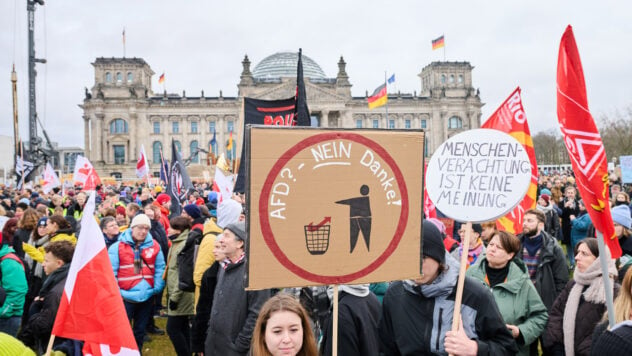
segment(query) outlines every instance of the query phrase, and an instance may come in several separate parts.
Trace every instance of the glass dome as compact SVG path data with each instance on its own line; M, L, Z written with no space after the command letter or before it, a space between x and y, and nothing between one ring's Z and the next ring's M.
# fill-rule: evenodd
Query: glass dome
M259 79L269 79L285 77L296 77L297 73L298 52L280 52L269 56L264 59L256 65L253 71L254 78ZM310 58L302 54L304 76L313 79L327 79L326 75L318 64Z

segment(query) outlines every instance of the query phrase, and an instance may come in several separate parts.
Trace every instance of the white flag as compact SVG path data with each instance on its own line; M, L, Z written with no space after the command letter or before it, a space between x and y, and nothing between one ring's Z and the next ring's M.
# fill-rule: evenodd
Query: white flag
M74 170L73 179L74 183L81 183L85 191L91 190L95 190L97 185L101 184L100 178L91 163L86 157L79 155L76 159L75 169Z
M149 172L149 168L148 166L146 154L143 145L141 145L139 156L136 167L136 173L139 178L142 178L147 176Z
M220 194L221 198L217 200L220 202L224 200L231 199L233 185L230 178L224 175L223 171L217 166L216 169L213 185L217 187L213 190L217 190Z
M48 194L52 189L61 185L61 183L58 177L50 163L47 163L46 167L43 173L43 178L44 182L42 186L44 193Z

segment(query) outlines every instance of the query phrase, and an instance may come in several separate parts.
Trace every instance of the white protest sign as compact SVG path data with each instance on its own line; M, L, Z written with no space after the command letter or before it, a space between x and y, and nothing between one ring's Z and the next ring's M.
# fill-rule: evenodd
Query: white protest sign
M462 132L452 137L439 146L433 155L428 165L426 177L426 185L429 196L439 210L449 217L460 221L477 223L496 219L510 211L524 198L531 179L531 165L528 156L520 142L508 134L493 129L476 129Z

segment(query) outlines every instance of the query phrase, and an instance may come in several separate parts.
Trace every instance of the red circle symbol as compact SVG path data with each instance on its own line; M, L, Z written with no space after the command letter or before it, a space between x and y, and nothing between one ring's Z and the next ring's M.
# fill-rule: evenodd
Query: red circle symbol
M303 279L322 284L341 284L348 283L363 277L374 271L379 267L393 254L402 238L407 224L409 209L407 189L404 178L394 159L384 148L374 141L361 135L349 132L329 132L315 135L302 140L284 153L277 161L271 169L264 183L259 202L259 218L264 240L277 260L286 268ZM400 189L401 201L401 210L396 229L390 242L384 252L364 268L354 272L337 276L317 274L306 270L292 262L280 248L275 238L270 224L268 203L272 187L275 179L287 162L304 149L324 141L335 139L343 139L355 142L370 148L382 158L391 169Z

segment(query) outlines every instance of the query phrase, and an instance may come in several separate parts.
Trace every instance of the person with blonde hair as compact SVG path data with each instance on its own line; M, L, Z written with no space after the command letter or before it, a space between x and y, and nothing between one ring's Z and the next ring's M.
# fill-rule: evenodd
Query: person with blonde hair
M318 355L317 345L310 324L310 320L306 311L297 299L286 293L279 293L268 300L262 307L257 319L253 333L251 352L253 356L268 356L287 355L314 356Z
M614 302L614 327L608 327L608 317L607 312L604 316L602 323L597 326L593 334L592 342L593 346L591 351L593 355L622 355L628 353L632 348L632 270L629 269L623 278L622 285L618 295Z

